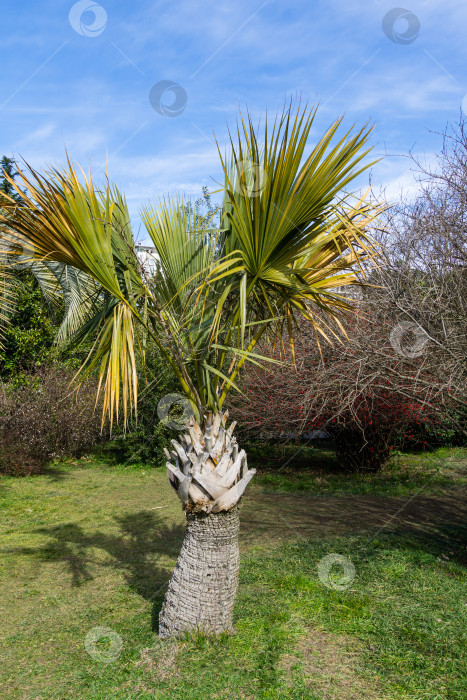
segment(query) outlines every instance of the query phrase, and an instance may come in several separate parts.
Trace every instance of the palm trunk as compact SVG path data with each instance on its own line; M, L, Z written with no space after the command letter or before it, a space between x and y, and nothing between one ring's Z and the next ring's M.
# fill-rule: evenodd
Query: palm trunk
M187 513L187 525L186 534L178 561L172 576L159 618L159 636L163 638L180 635L187 631L197 631L214 634L232 631L232 615L238 582L239 564L238 534L239 528L238 507L231 511L214 514L199 514Z
M232 614L238 582L239 562L238 538L239 524L238 505L245 488L256 471L248 469L245 451L240 451L233 435L234 423L226 430L227 413L213 416L208 412L202 429L193 419L179 442L173 440L174 451L166 453L169 478L183 504L187 519L186 533L179 558L172 576L159 618L159 634L163 639L193 631L215 634L232 632Z

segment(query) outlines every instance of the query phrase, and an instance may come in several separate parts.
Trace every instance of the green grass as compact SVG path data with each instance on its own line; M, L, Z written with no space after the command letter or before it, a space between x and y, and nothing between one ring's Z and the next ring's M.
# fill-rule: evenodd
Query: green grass
M411 495L415 490L423 488L424 492L434 494L444 492L448 489L467 484L467 448L440 448L423 452L402 453L397 452L386 467L376 474L340 474L330 447L288 444L281 447L250 446L248 451L250 465L261 469L256 481L271 490L288 491L310 491L337 495L352 494L390 495L399 496Z
M235 612L236 636L208 639L195 635L179 642L159 641L155 631L157 615L183 536L184 516L162 470L145 467L124 469L91 459L58 465L40 477L0 479L0 649L0 697L26 700L58 698L124 699L143 698L252 698L418 700L462 699L466 696L465 653L465 490L458 463L466 457L450 450L437 456L446 460L445 481L433 484L433 474L417 454L399 458L405 465L403 479L396 470L385 476L385 488L370 495L365 479L348 481L321 469L329 483L316 483L315 476L294 477L310 479L309 490L293 490L294 481L271 484L263 474L247 492L242 513L242 575ZM88 632L98 626L108 627L123 640L121 655L111 663L98 662L87 653L84 644ZM355 577L343 591L327 587L318 576L318 562L331 553L343 555L354 565ZM333 567L329 581L339 583L339 567ZM102 639L97 647L105 652L110 640ZM431 480L420 493L424 475Z

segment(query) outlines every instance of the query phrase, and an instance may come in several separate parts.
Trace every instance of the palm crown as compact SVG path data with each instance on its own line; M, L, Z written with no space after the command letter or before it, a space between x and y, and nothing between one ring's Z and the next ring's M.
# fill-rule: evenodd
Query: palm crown
M123 405L124 421L137 401L136 355L144 356L145 344L150 337L173 370L198 419L208 410L219 411L244 362L266 362L254 349L265 332L280 338L286 333L293 347L293 336L299 317L308 320L323 337L333 333L331 322L349 307L338 288L360 282L358 273L374 250L367 231L378 211L369 201L345 193L351 181L371 164L363 163L370 129L348 132L336 139L341 120L337 120L306 156L305 152L317 110L286 108L271 125L266 119L261 140L250 116L240 118L235 134L231 136L229 158L219 151L224 177L223 202L218 225L189 206L183 199L165 199L142 208L142 220L156 250L156 271L145 276L139 264L125 198L108 179L101 189L68 159L66 167L40 174L31 168L19 172L21 201L3 196L1 217L3 237L12 250L19 244L44 276L60 283L66 302L66 314L58 335L61 340L78 342L87 336L95 340L82 372L97 370L106 412L113 418Z

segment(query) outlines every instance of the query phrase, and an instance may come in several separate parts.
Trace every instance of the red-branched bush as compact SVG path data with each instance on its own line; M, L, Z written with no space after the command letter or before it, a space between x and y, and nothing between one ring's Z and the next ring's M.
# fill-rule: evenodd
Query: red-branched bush
M386 464L390 458L394 447L410 441L413 437L412 426L431 424L433 417L426 406L403 397L394 392L378 390L359 397L351 408L341 412L336 411L328 416L320 416L313 422L315 427L320 427L332 434L337 458L343 469L367 471L376 471Z
M241 385L245 397L236 397L232 402L232 412L245 439L282 440L307 437L312 431L321 430L332 436L337 458L344 470L377 470L387 463L394 448L410 441L414 427L431 425L436 419L434 403L439 399L434 382L426 381L421 359L417 358L418 366L410 359L395 354L388 340L391 326L385 332L385 325L372 326L367 319L361 317L348 330L349 337L341 344L321 347L321 353L313 338L301 336L295 344L295 363L289 350L282 350L283 365L269 365L269 371L250 365L245 369ZM274 354L265 347L261 353ZM273 357L280 358L277 349Z

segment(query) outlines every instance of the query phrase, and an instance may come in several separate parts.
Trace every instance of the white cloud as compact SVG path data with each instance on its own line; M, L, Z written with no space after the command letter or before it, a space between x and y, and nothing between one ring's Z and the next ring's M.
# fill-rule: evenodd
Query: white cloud
M352 97L347 100L349 109L360 112L384 114L393 113L397 110L399 118L403 119L417 116L421 113L425 114L440 111L452 112L461 104L463 90L445 75L428 76L423 82L412 75L407 75L407 70L403 69L384 74L376 72L366 80L364 84L354 88Z
M419 179L420 173L415 161L417 161L423 166L429 169L436 168L438 154L434 152L414 152L411 159L408 155L400 156L386 156L373 168L372 179L374 185L373 190L374 195L385 200L390 203L397 201L402 197L412 199L420 192L421 186Z

